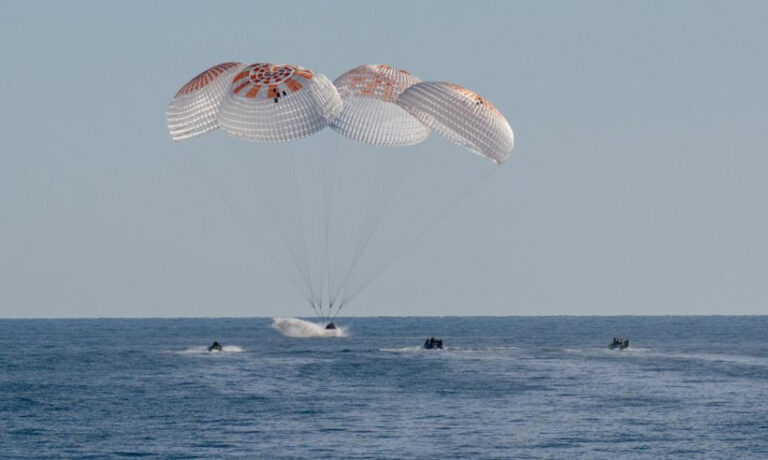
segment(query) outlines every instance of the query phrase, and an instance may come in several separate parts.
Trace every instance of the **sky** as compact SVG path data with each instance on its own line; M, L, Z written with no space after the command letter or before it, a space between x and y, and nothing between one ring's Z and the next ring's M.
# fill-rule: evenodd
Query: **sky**
M515 132L516 145L509 160L456 205L345 309L346 315L687 315L768 313L768 31L768 3L691 1L369 2L36 2L6 0L0 4L0 237L0 317L311 316L312 311L213 188L185 157L206 152L270 149L215 133L178 144L167 133L164 110L178 88L210 65L232 60L295 63L333 78L360 64L386 64L409 70L422 79L456 82L482 94L504 114ZM434 134L420 148L428 154L462 151ZM304 141L310 148L326 148L328 134Z

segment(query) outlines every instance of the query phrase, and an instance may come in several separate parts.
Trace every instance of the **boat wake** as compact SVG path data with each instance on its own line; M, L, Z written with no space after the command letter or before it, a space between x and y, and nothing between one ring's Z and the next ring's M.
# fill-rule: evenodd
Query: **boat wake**
M318 337L345 337L347 334L346 328L336 326L336 329L326 329L324 323L315 323L295 318L273 318L273 322L271 326L283 335L287 337L299 338Z
M379 352L400 353L416 353L426 351L423 346L410 346L412 347L390 348L386 348L378 349Z
M647 354L653 351L649 348L635 347L631 347L620 350L612 350L606 347L593 347L591 348L565 348L561 351L567 354L578 354L594 356L619 356L631 354Z
M204 354L227 353L240 353L244 351L241 347L234 345L226 345L228 346L223 346L221 351L216 350L208 351L208 346L195 346L179 352L179 353L184 354Z
M493 352L516 351L521 349L519 347L511 346L487 346L483 347L451 347L451 350L455 351L468 352Z
M658 355L673 359L678 359L690 361L703 361L713 363L729 364L759 367L768 367L768 359L762 357L746 355L720 354L710 353L658 353Z

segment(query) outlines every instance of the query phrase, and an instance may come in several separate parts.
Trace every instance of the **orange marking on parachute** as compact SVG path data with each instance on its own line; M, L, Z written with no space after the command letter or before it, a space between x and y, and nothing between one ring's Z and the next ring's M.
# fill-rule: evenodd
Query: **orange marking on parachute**
M214 66L197 75L181 88L176 94L176 96L190 93L206 86L222 73L226 70L241 65L239 62L229 62Z
M223 71L240 65L242 64L239 62L228 62L215 66L219 68Z
M350 88L354 88L360 84L364 83L366 82L366 78L361 76L359 77L355 77L350 80L349 84Z
M233 84L249 74L249 71L245 70L237 74L232 81Z
M413 84L410 72L399 69L396 69L384 64L366 65L355 68L344 74L339 80L340 87L345 87L352 91L352 95L375 98L387 102L393 102L397 97L409 84Z
M290 78L285 81L287 87L293 92L299 91L302 87L302 85L298 82L291 78Z
M500 117L504 117L495 107L495 106L486 99L481 96L473 91L465 88L459 85L451 83L446 83L447 86L468 99L475 102L475 103L484 107L489 110L495 115Z
M395 100L396 99L394 95L392 83L387 82L384 92L382 94L381 99L386 102L391 102Z
M277 85L269 85L268 96L270 98L278 98L279 96L279 91Z
M186 84L177 92L176 96L178 96L190 92L190 90L192 82L190 82Z
M260 85L253 85L255 86L251 87L245 95L246 98L254 98L257 94L259 91L261 87Z
M310 79L314 76L312 72L305 69L295 69L295 74L306 79Z
M375 93L379 86L380 80L371 80L366 83L366 84L360 91L361 94L366 95L371 95Z
M241 84L233 90L234 95L235 94L238 94L242 89L250 84L251 83L247 81Z

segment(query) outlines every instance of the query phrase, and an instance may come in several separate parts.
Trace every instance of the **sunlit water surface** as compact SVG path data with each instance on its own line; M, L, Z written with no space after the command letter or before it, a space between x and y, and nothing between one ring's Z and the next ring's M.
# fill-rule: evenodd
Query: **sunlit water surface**
M479 458L668 457L768 458L768 317L472 317L468 318L358 318L337 320L345 336L302 338L283 336L270 319L0 320L0 442L2 458L85 458L126 457L199 458ZM630 338L631 348L620 352L605 348L615 334ZM420 346L429 335L444 339L447 350L425 351ZM215 339L225 345L224 351L209 353L205 347Z

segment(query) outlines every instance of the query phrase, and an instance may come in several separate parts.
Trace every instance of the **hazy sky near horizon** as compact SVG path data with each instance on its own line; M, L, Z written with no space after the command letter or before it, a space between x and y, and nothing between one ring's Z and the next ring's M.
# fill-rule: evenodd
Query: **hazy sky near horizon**
M230 60L295 63L321 72L332 79L356 65L384 63L410 70L424 80L456 81L488 98L507 117L517 137L511 159L413 246L344 311L351 315L680 314L767 314L768 306L768 2L653 1L465 2L58 2L3 1L0 8L0 192L0 317L223 316L311 315L311 311L207 184L184 160L185 149L228 149L238 142L219 133L199 142L172 143L165 126L164 109L181 84L210 65ZM459 149L433 134L423 149Z

